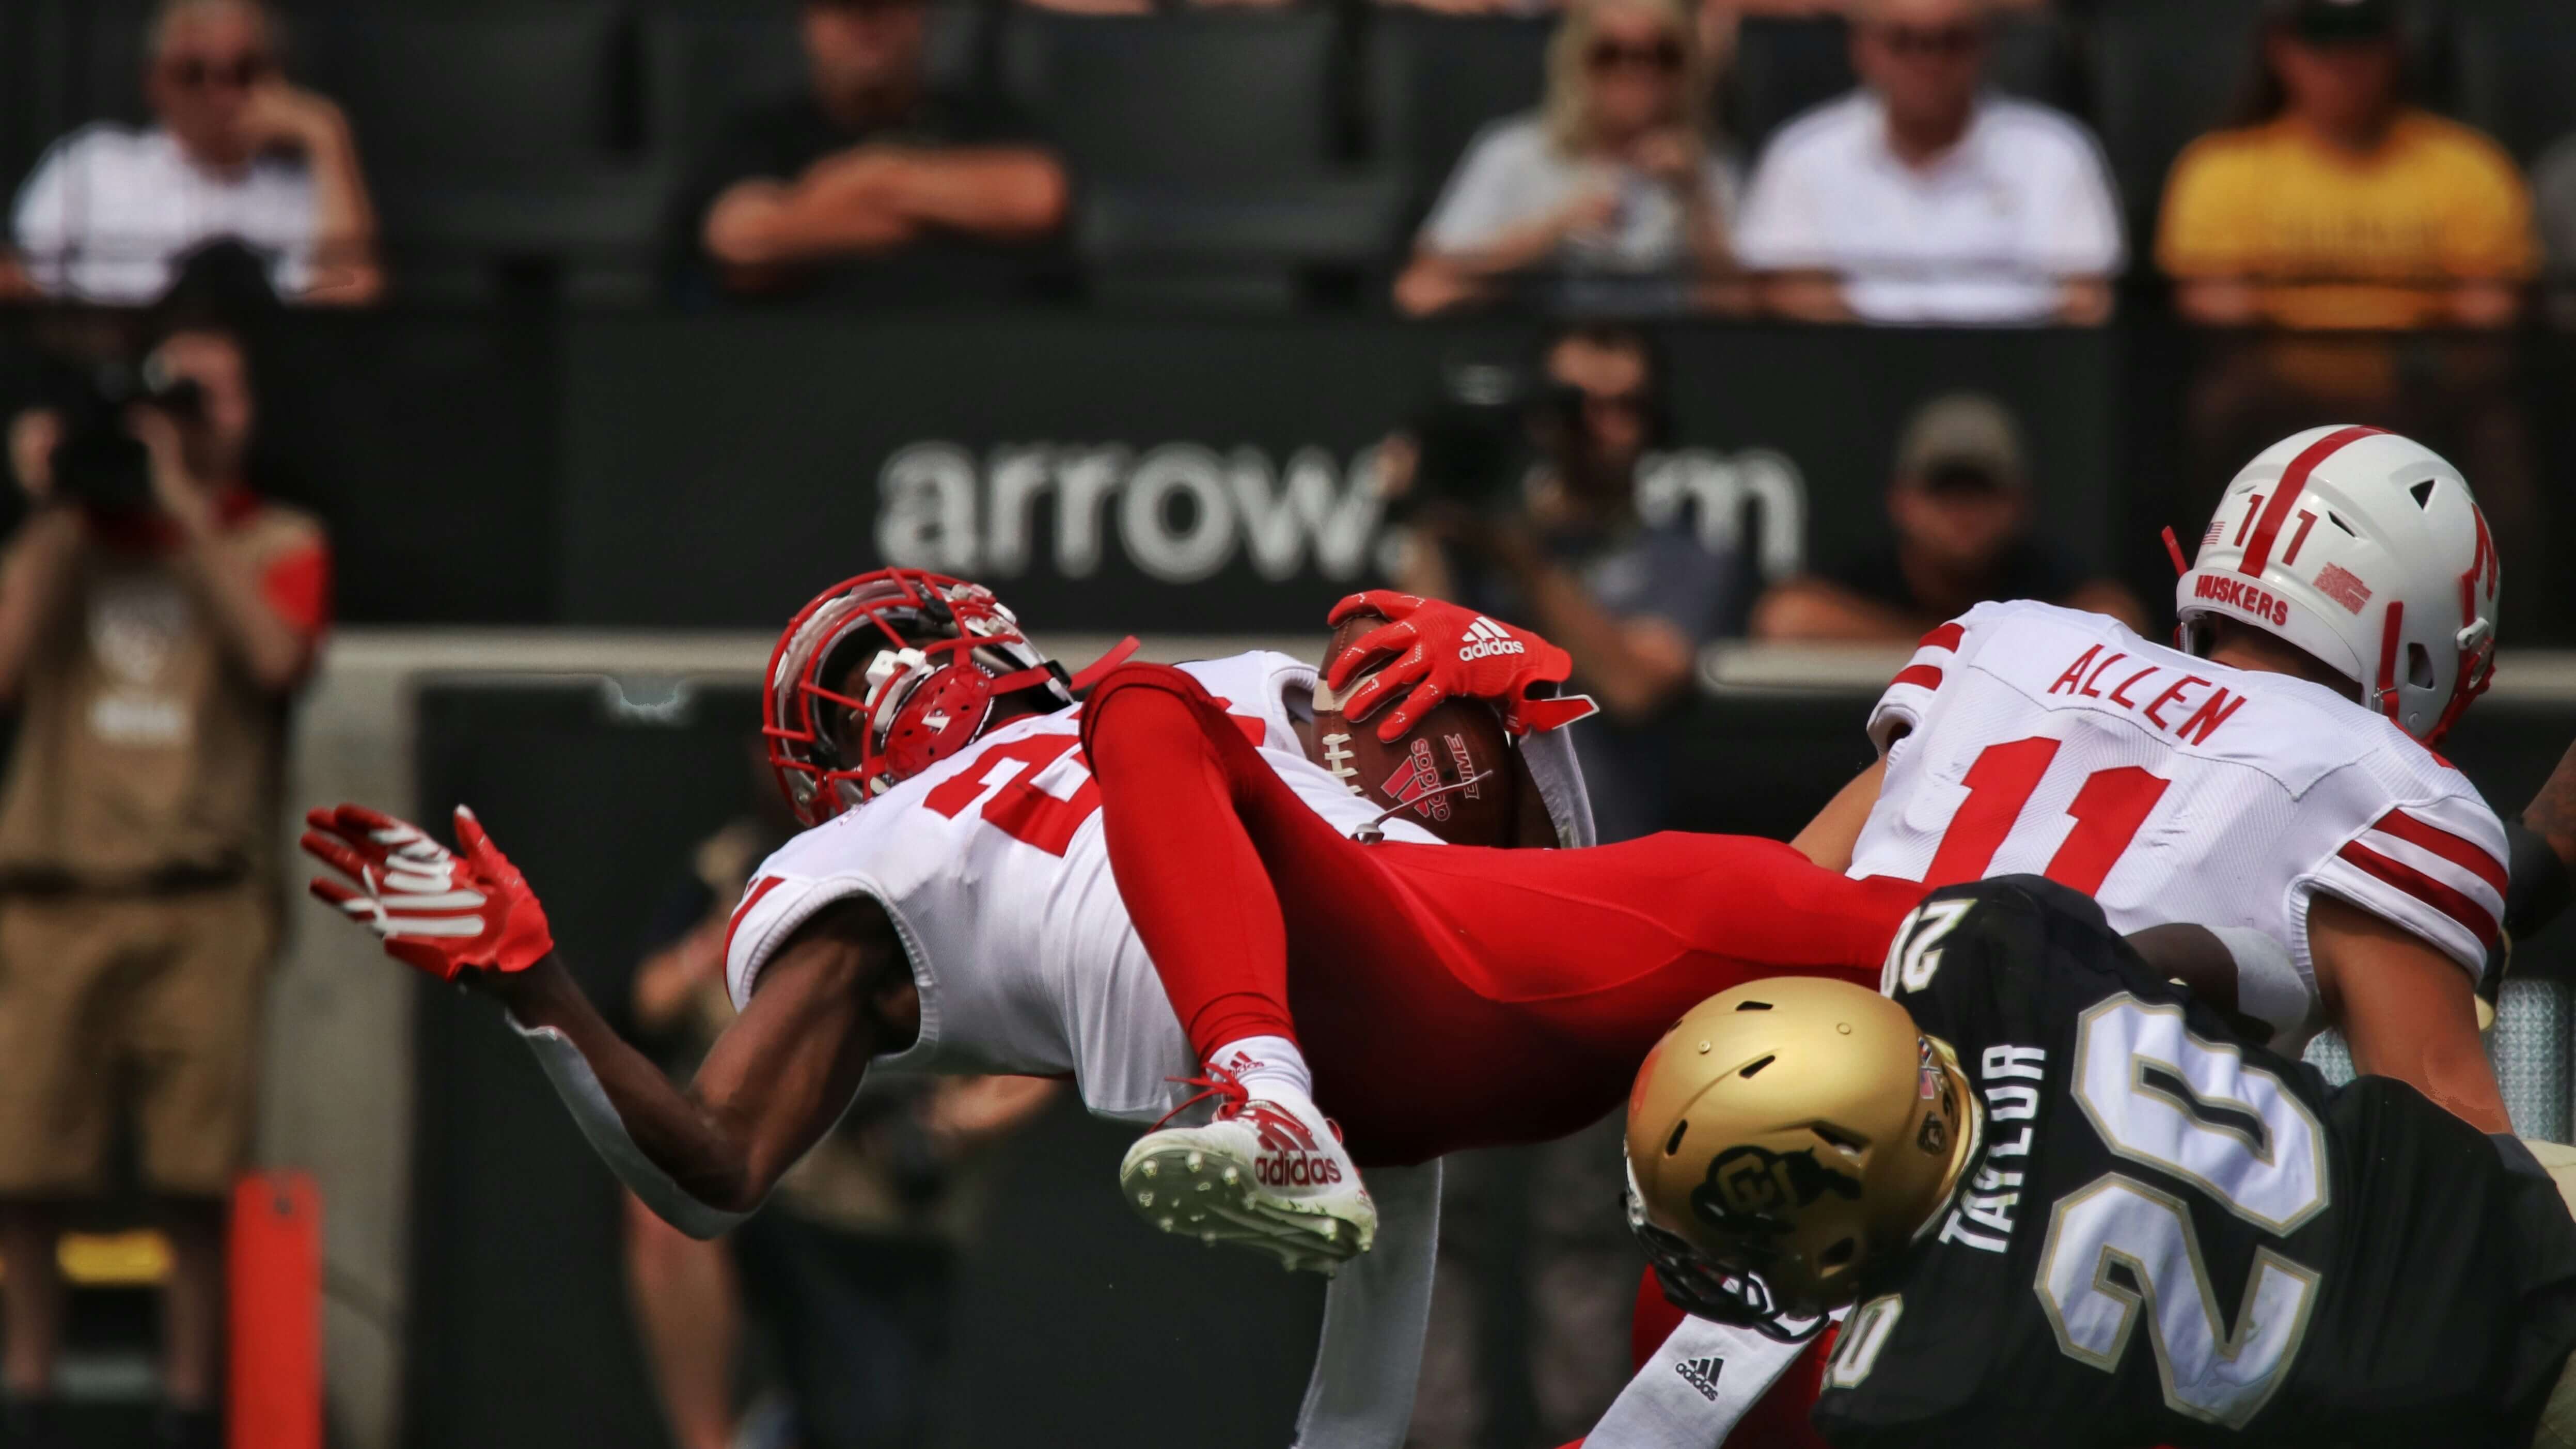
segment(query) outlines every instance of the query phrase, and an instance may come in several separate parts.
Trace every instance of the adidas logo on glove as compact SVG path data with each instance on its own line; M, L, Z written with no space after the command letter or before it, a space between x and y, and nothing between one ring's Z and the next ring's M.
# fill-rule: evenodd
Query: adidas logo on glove
M1712 1356L1682 1362L1675 1365L1676 1372L1713 1403L1719 1396L1717 1382L1724 1365L1723 1357Z
M1468 662L1501 655L1526 654L1526 648L1521 642L1511 637L1503 628L1487 617L1479 616L1464 633L1468 643L1460 650L1459 659Z

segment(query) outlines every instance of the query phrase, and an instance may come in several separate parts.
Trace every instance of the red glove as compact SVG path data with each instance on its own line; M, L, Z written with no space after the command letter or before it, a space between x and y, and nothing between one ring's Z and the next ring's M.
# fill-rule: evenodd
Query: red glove
M1506 730L1513 736L1559 729L1598 711L1590 696L1531 697L1536 685L1565 682L1572 670L1570 655L1538 636L1453 604L1377 589L1346 597L1329 614L1328 624L1336 627L1355 613L1381 613L1392 622L1366 633L1330 662L1325 682L1337 694L1372 657L1391 652L1398 656L1341 700L1345 719L1359 723L1387 702L1394 690L1410 688L1403 701L1378 727L1379 740L1391 744L1440 702L1452 696L1485 700L1499 707Z
M311 893L377 932L388 954L446 982L469 968L513 972L524 971L554 950L545 912L524 878L489 839L468 807L455 811L456 834L465 852L461 859L411 824L361 806L346 803L335 809L309 812L302 850L356 884L315 877Z

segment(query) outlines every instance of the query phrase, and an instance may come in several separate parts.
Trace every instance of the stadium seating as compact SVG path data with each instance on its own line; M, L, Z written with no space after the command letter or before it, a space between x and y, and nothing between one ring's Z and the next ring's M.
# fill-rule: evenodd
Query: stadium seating
M1728 82L1727 110L1729 125L1749 164L1781 126L1808 109L1848 92L1856 82L1850 61L1848 28L1839 17L1747 17L1739 30L1735 70Z
M560 5L430 12L342 10L310 16L301 23L305 72L316 87L342 101L359 136L389 244L407 281L472 275L492 260L559 259L602 274L644 273L636 242L651 235L667 181L645 158L636 98L641 60L633 19L611 0Z
M1479 128L1539 102L1552 20L1448 16L1395 7L1318 6L1259 14L1184 11L1139 18L1086 18L1016 8L1001 0L949 0L933 12L930 68L943 87L1002 82L1056 134L1081 182L1075 250L1119 294L1140 277L1160 288L1231 276L1210 295L1269 304L1294 297L1301 268L1372 268L1395 254ZM561 262L579 294L642 295L664 202L688 163L731 110L803 83L792 4L686 0L284 0L293 70L350 110L405 291L475 290L495 262ZM2246 90L2260 0L2061 0L2057 8L2005 22L1992 67L2000 88L2078 112L2102 134L2132 227L2145 239L2172 158ZM2576 10L2560 0L2425 0L2410 23L2419 95L2496 134L2524 162L2576 127ZM151 0L25 0L0 6L0 170L11 187L50 140L91 119L141 121L140 56ZM1852 84L1844 24L1831 18L1746 20L1722 111L1747 161L1782 122Z
M1405 192L1407 223L1419 221L1475 134L1490 122L1535 108L1544 90L1545 54L1551 27L1548 21L1516 18L1458 18L1392 8L1370 18L1365 46L1371 153Z
M2452 32L2452 83L2458 114L2502 141L2526 166L2553 142L2576 131L2576 18L2576 7L2562 2L2512 6L2490 1L2462 7Z
M2192 139L2224 121L2232 102L2247 86L2255 49L2252 35L2259 9L2249 0L2107 0L2094 20L2091 40L2092 116L2120 188L2122 203L2144 256L2163 183L2174 159Z
M808 80L793 9L785 5L726 5L714 0L690 0L680 4L656 6L643 14L649 146L684 163L738 110L798 93ZM987 12L967 3L936 4L930 15L927 63L932 85L943 90L968 88L987 82L989 21Z
M1333 98L1346 92L1338 28L1328 12L1307 11L1257 15L1197 14L1135 19L1080 18L1030 12L1012 16L999 51L1007 91L1039 117L1078 179L1080 198L1073 244L1092 269L1096 293L1110 298L1285 305L1296 300L1299 269L1313 265L1363 266L1383 256L1391 239L1396 199L1391 185L1348 164Z

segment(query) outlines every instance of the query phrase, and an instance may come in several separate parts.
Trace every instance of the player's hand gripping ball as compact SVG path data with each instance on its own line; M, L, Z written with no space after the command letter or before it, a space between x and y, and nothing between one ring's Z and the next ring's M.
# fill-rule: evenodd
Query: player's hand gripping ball
M463 856L449 851L412 824L361 806L345 803L335 809L310 811L301 849L347 879L314 878L311 893L377 933L389 955L443 981L453 981L468 968L509 973L527 970L554 949L542 906L525 879L490 840L469 808L459 806L454 816Z
M1338 631L1328 657L1326 684L1341 697L1345 718L1360 723L1400 695L1400 701L1378 726L1379 741L1392 744L1448 698L1474 698L1492 703L1512 737L1561 728L1598 711L1589 696L1538 696L1541 686L1560 684L1570 677L1571 659L1567 652L1536 635L1453 604L1383 589L1350 595L1337 604L1326 622L1337 627L1374 615L1377 626L1346 640ZM1361 679L1364 666L1381 654L1394 657Z
M1397 697L1375 686L1381 676L1351 664L1369 658L1365 640L1382 634L1389 620L1373 610L1349 608L1334 613L1336 629L1325 655L1329 679L1357 686L1347 695L1329 681L1316 694L1318 761L1354 793L1456 845L1555 844L1544 803L1494 706L1471 696L1405 701L1397 731L1361 725L1350 700L1365 690L1374 708Z

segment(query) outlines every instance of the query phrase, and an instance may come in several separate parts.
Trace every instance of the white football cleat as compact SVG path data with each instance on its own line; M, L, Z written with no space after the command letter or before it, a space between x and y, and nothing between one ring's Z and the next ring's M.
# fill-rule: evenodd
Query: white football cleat
M1312 1103L1286 1094L1255 1099L1232 1074L1211 1065L1201 1098L1217 1098L1215 1119L1196 1127L1156 1127L1129 1149L1120 1167L1121 1194L1135 1211L1161 1230L1215 1244L1236 1244L1273 1255L1289 1270L1308 1270L1331 1276L1341 1263L1371 1248L1377 1225L1376 1209L1335 1128Z

